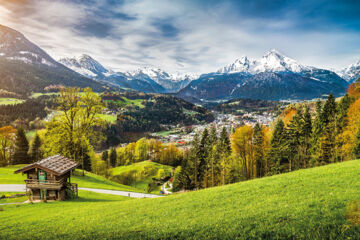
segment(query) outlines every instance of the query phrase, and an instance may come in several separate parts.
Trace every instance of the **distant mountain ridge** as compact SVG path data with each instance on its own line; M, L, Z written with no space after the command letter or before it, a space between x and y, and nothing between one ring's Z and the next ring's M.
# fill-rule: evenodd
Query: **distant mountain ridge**
M194 98L211 101L239 98L259 99L268 100L282 100L295 99L300 100L316 98L332 93L336 95L340 95L344 93L349 83L332 71L309 66L302 65L295 60L283 55L275 50L271 50L258 60L251 60L247 57L243 57L213 73L201 75L199 79L193 81L176 95L189 99Z
M103 91L104 87L102 83L93 80L83 76L69 69L56 61L52 58L43 50L27 39L24 35L17 31L2 25L0 25L0 87L1 89L23 95L27 95L32 92L40 92L44 91L44 88L51 85L62 85L66 86L91 87L96 91Z
M176 92L183 88L190 82L198 77L198 75L190 74L186 75L174 74L170 74L158 68L145 67L130 71L122 72L115 72L102 66L100 63L88 55L84 54L79 57L65 58L60 59L59 62L77 72L85 76L103 81L112 83L121 87L134 89L139 91L160 93L171 92Z
M360 58L357 62L352 64L338 72L339 75L346 80L350 82L352 82L360 78Z

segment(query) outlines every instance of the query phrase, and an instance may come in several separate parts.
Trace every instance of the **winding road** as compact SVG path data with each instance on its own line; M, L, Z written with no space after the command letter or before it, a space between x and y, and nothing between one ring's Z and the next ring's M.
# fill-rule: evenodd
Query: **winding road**
M124 191L112 190L101 189L87 188L79 188L79 190L91 191L92 192L107 194L123 196L134 198L153 198L164 197L160 195L141 193ZM26 185L24 184L0 184L0 192L25 192L26 190Z

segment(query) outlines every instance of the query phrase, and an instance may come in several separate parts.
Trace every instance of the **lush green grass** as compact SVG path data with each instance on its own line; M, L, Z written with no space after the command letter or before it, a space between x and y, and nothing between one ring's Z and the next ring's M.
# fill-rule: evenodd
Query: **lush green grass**
M0 98L0 105L10 105L19 104L25 101L20 99L14 98Z
M35 136L36 132L36 130L34 130L26 132L26 135L27 139L31 141Z
M20 192L0 192L0 196L5 196L6 198L1 198L0 200L0 204L5 203L20 203L24 202L29 198L26 196L20 196L11 198L7 198L11 196L12 196L16 194L24 194Z
M170 166L164 165L150 161L142 161L144 162L140 162L126 166L122 166L114 168L113 167L113 172L114 180L115 180L117 176L126 174L132 171L136 172L136 181L131 185L134 187L139 189L143 191L147 191L147 187L149 183L153 182L152 178L157 177L157 174L160 169L164 169L164 172L168 175L170 175L172 167ZM162 186L159 186L153 190L152 193L157 193L157 195L160 191L160 187Z
M14 174L14 171L26 165L11 165L13 166L1 167L0 170L0 184L24 184L25 175L19 174Z
M89 172L85 172L85 176L82 176L82 171L77 169L71 178L71 182L77 183L79 187L90 188L109 189L113 190L117 190L137 192L143 192L138 189L134 188L130 186L120 184L109 180L103 177ZM14 171L26 165L14 165L12 166L0 168L0 184L25 184L24 180L27 176L20 174L14 174Z
M116 115L104 114L99 114L100 118L105 121L112 123L116 123L117 117Z
M140 108L144 108L145 106L142 104L143 100L144 99L129 99L125 97L122 97L123 100L105 100L105 102L112 102L116 103L119 107L134 106L136 106Z
M52 93L34 93L29 97L34 98L38 98L38 97L46 95L47 96L54 96L52 95L56 96L60 94L58 93L54 92Z
M179 194L163 198L105 202L63 202L27 205L6 208L0 215L2 219L7 219L0 226L0 239L138 239L321 239L360 239L360 228L352 218L359 215L359 207L349 207L347 213L347 206L360 206L355 202L360 199L360 160L347 162L270 177L194 192Z
M157 132L156 135L160 136L161 137L165 137L169 135L178 133L179 131L179 129L172 129L170 130Z

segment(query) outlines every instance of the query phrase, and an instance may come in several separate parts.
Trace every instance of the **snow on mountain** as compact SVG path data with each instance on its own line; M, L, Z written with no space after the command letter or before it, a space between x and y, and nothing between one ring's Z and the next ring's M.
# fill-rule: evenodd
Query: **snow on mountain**
M78 57L68 58L63 58L58 61L67 67L85 76L89 77L94 78L108 74L111 72L104 67L98 62L88 55L84 54Z
M252 60L245 56L239 59L235 60L235 62L222 68L217 71L217 73L245 73L254 75L263 72L293 72L298 73L305 70L309 70L309 67L302 65L295 60L285 56L273 49L268 52L259 60Z
M135 70L129 71L128 70L125 74L132 77L137 77L146 76L159 83L162 80L166 80L174 82L177 82L182 81L186 79L191 80L197 79L199 76L198 74L182 74L180 73L170 74L158 68L144 67L143 68L139 68Z
M350 65L342 70L338 72L339 76L340 76L346 80L350 82L351 82L359 78L360 78L360 60L357 61L357 62Z
M0 57L12 61L19 61L23 62L27 64L39 64L54 67L58 66L58 63L53 59L44 51L34 44L27 39L26 39L24 35L17 31L2 25L0 25Z
M157 84L164 88L164 89L160 91L175 92L186 86L189 82L199 77L199 75L193 74L170 74L158 68L145 67L130 71L122 72L115 72L102 66L99 62L95 60L88 55L84 54L78 57L68 58L63 58L59 60L60 63L73 70L83 75L88 77L93 78L104 81L115 82L119 83L120 85L124 85L124 81L136 81L141 85L139 81L145 82L149 84L158 89L160 87L153 84ZM119 80L120 78L122 83L120 84Z

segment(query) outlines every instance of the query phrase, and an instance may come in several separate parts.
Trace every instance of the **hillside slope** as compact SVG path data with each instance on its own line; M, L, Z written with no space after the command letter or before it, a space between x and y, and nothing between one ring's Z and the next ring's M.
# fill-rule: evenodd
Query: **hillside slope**
M95 239L209 239L360 239L360 227L355 217L359 217L360 201L360 161L357 160L289 173L190 193L180 194L158 199L145 199L117 202L99 202L93 203L63 202L29 205L7 208L1 213L1 217L7 220L0 225L0 239L84 239L88 238Z
M32 92L43 92L45 87L52 85L77 86L80 87L90 87L97 91L103 91L104 89L103 84L83 76L57 62L44 51L26 38L23 34L0 24L0 89L24 95L28 95Z

